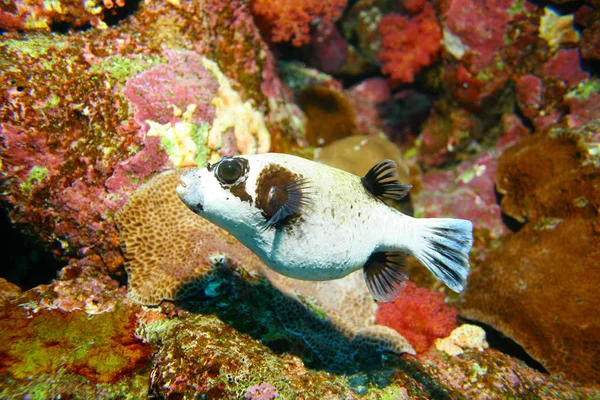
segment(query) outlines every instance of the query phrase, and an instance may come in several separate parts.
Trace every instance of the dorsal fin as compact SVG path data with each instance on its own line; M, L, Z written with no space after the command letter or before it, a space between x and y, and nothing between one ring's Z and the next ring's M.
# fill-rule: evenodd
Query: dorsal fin
M362 183L366 190L374 196L381 200L388 199L399 200L405 197L413 186L409 184L403 184L399 181L396 163L393 160L387 159L378 163L373 167L369 171L361 180Z
M309 179L303 178L292 182L284 186L272 186L269 190L267 201L268 209L272 210L272 214L270 218L266 223L266 228L269 228L283 221L288 217L301 212L303 208L308 205L310 193L309 192Z
M382 302L390 302L397 298L403 286L408 278L404 271L406 254L401 252L374 252L369 258L363 268L363 273L368 289L375 300Z

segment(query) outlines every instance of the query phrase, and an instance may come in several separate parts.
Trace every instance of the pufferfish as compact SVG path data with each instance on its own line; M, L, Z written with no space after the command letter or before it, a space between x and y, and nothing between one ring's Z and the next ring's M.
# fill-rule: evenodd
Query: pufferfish
M361 268L368 288L374 299L383 302L394 301L408 277L405 272L405 256L410 253L452 290L458 292L463 291L469 269L468 254L472 244L472 223L467 220L447 218L412 218L385 204L384 199L401 199L409 192L411 185L399 182L396 163L389 159L378 163L363 177L295 156L270 153L266 154L224 157L215 164L185 172L177 189L180 199L194 212L229 232L253 252L270 268L283 275L302 280L317 281L339 279Z

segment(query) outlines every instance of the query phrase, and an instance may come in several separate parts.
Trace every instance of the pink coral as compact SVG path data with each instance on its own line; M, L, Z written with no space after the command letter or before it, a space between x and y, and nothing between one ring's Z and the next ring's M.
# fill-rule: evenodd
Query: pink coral
M443 11L441 18L449 32L460 38L461 42L471 51L477 55L473 61L477 66L482 67L491 63L495 54L505 46L505 36L509 28L509 23L512 17L509 11L513 5L513 0L493 0L484 2L467 0L447 0L440 3L440 7Z
M397 14L389 14L382 18L379 27L382 37L381 50L379 56L382 63L382 73L389 75L390 83L395 84L409 83L414 81L414 75L424 67L431 65L438 57L441 46L440 42L442 37L441 29L435 15L433 7L430 3L424 3L421 13L411 18Z
M569 86L573 86L589 77L589 74L581 69L581 62L578 49L560 49L555 55L550 58L543 68L543 72L550 77L559 80L565 81Z
M532 118L538 115L542 100L543 86L542 80L538 77L534 75L526 75L519 78L516 82L516 99L522 113L528 118Z
M310 41L310 23L318 18L324 21L330 21L338 17L341 11L346 5L346 0L305 0L285 1L255 0L252 5L252 12L261 20L265 22L272 35L271 40L274 42L291 41L294 46L300 46L306 44Z
M272 400L279 397L277 390L267 382L263 382L258 385L254 385L248 388L244 397L245 399L252 400Z
M437 293L424 288L418 288L413 282L408 282L401 296L393 302L380 304L376 318L378 324L389 326L402 334L411 344L418 353L426 351L433 343L435 339L448 336L456 326L457 310L444 304L444 297L442 293Z
M147 119L164 124L178 122L174 108L176 107L182 112L191 104L197 105L193 115L193 123L203 122L212 123L215 113L214 107L211 101L220 86L217 81L202 64L202 58L198 53L191 51L182 51L166 50L165 55L168 60L168 64L160 64L135 76L127 81L124 91L124 96L136 107L135 120L140 126L147 127Z

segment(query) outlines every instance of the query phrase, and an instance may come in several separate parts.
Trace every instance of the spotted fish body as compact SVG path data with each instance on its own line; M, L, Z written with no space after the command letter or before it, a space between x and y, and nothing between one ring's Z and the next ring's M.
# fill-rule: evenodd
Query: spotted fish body
M363 268L369 290L378 301L389 301L396 297L399 289L406 278L402 270L404 253L412 254L453 290L459 291L463 289L468 271L468 252L472 243L472 226L469 221L454 219L416 219L405 215L384 203L383 197L401 198L411 187L398 182L395 164L389 160L376 166L363 178L338 169L294 156L282 154L263 154L224 158L213 166L188 171L183 174L177 192L184 203L193 211L229 232L255 253L272 269L291 278L316 281L337 279Z

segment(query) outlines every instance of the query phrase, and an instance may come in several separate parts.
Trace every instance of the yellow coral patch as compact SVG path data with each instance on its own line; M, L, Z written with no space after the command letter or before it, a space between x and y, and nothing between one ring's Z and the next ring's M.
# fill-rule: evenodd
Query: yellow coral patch
M220 86L217 97L213 101L216 111L216 116L208 136L208 144L210 148L217 149L223 147L223 137L232 129L236 139L237 150L242 154L248 154L265 153L269 151L271 145L270 134L266 127L263 113L254 108L252 101L243 101L238 92L232 88L230 81L221 71L216 63L203 57L203 64L213 75L218 81Z
M560 16L560 15L549 8L545 8L545 14L540 18L539 34L548 44L551 51L555 51L559 48L560 44L567 43L575 43L579 42L579 34L573 27L573 15Z

